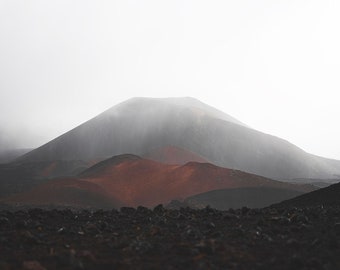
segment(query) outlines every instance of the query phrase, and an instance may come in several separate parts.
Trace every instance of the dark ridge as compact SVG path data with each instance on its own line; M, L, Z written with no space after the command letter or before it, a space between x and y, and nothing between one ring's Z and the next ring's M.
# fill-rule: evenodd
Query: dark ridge
M261 187L250 187L248 188L243 188L227 189L215 190L207 192L192 196L188 198L184 201L189 207L199 208L203 208L207 206L221 210L226 210L230 208L239 208L243 207L254 208L260 208L269 206L274 203L279 202L283 200L288 198L292 198L303 194L303 192L281 188Z
M31 188L47 181L53 178L59 177L70 176L75 176L89 167L89 165L87 162L80 160L58 160L54 161L29 162L21 163L16 163L0 164L0 198L7 196L14 193L24 192L31 189Z
M275 205L278 206L284 206L282 207L295 206L299 207L301 206L306 207L320 205L339 206L340 204L340 183L337 183L321 189L305 194L289 200L284 201L278 204Z

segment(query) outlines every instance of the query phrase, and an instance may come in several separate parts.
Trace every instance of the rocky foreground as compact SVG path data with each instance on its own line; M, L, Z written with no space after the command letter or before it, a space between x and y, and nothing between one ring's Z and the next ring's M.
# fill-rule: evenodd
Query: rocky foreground
M158 206L152 210L143 207L133 208L123 208L119 211L96 211L46 210L36 209L17 211L0 211L0 269L28 269L32 270L53 269L248 269L340 269L340 206L304 208L269 208L257 210L244 208L238 210L220 211L209 208L198 210L183 208L179 210L171 210Z

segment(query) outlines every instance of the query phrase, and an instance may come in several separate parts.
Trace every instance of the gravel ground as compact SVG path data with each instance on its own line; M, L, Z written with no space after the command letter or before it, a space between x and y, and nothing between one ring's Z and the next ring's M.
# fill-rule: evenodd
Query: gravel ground
M285 209L281 208L252 209L244 208L236 210L220 211L209 208L198 210L187 208L176 210L165 209L160 205L152 210L142 207L108 211L95 211L47 210L35 209L16 211L0 211L0 270L13 269L41 270L46 269L248 269L340 269L340 206Z

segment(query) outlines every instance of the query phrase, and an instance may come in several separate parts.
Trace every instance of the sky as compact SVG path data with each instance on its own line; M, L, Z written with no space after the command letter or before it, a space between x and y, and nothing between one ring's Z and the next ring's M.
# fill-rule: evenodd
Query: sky
M340 160L340 31L340 1L316 0L239 0L235 1L197 0L99 1L71 0L0 0L0 151L9 148L26 148L37 147L90 119L105 110L129 98L138 96L153 97L191 96L219 109L256 129L285 139L310 153Z

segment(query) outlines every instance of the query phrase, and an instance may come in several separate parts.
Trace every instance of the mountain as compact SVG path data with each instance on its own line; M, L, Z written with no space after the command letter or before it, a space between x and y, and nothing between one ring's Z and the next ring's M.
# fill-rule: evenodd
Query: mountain
M105 202L110 201L117 202L116 204L135 207L141 205L151 207L161 203L165 204L175 199L181 200L194 195L212 190L251 187L269 187L279 189L287 189L295 191L304 192L315 190L310 186L303 186L290 184L268 179L263 177L235 170L220 167L207 163L190 162L184 165L170 165L142 158L137 155L126 154L113 157L98 163L81 173L75 178L71 178L51 180L29 191L13 195L5 201L13 203L26 204L35 204L39 202L44 202L44 204L54 204L56 203L64 205L64 200L68 203L72 202L75 193L79 195L79 190L89 198L94 198L105 191ZM84 199L78 198L77 204L88 205L92 204ZM56 199L58 196L54 192L61 195L63 199ZM87 185L91 185L89 190Z
M179 147L171 146L167 146L165 147L164 147L153 149L149 152L142 155L145 158L164 163L169 164L180 164L182 165L186 163L191 161L203 163L210 163L205 159L197 154L194 153Z
M275 179L310 178L339 178L335 175L340 175L340 161L326 159L309 154L285 140L254 130L232 117L205 104L193 98L134 98L115 106L81 125L16 160L21 162L55 160L82 160L105 159L111 156L129 153L141 156L158 148L175 147L188 151L218 166L236 169Z
M6 150L0 151L0 164L4 164L10 162L16 158L17 158L33 150L34 149L8 149Z
M287 200L277 204L276 206L287 207L303 207L320 206L324 205L325 206L339 206L340 204L340 183L338 183L327 187L305 194L289 200Z
M270 187L246 187L248 188L243 188L225 189L215 190L199 194L189 197L184 200L184 205L188 206L192 208L203 208L207 206L220 210L227 210L231 208L235 209L244 207L253 208L261 208L266 207L273 204L296 197L305 193L300 191L290 189L286 189Z
M289 182L293 184L310 184L320 188L323 188L329 186L333 184L338 183L340 182L340 179L332 178L334 179L316 179L310 178L306 179L300 178L298 179L291 179Z

